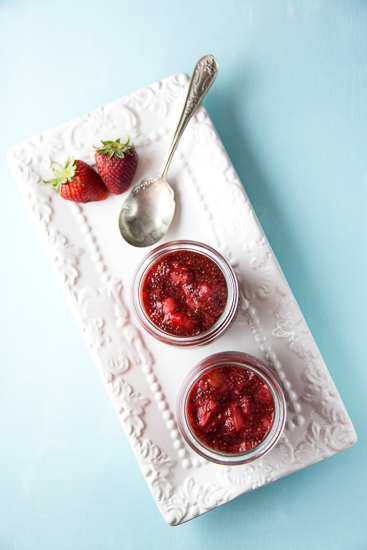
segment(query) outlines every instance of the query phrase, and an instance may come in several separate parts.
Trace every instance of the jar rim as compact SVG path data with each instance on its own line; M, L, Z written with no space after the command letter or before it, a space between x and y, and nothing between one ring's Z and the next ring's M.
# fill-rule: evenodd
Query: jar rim
M245 464L259 458L270 451L275 445L283 433L286 417L286 402L280 382L274 372L264 363L252 355L241 352L234 352L226 351L209 356L196 365L189 373L182 384L177 401L177 411L178 425L185 440L191 448L204 458L212 462L223 465L235 465ZM274 403L275 411L274 419L269 433L261 443L252 449L241 453L227 453L215 450L207 446L196 437L191 428L187 416L187 404L190 393L196 382L206 373L222 366L237 366L252 371L264 381L271 391Z
M133 308L140 322L150 335L165 343L181 347L198 346L206 344L223 333L229 327L236 317L238 311L240 294L238 281L233 269L224 257L212 247L201 242L188 240L174 240L166 243L155 248L144 257L139 264L135 272L131 289ZM194 336L178 336L170 333L163 330L153 323L147 314L142 301L142 289L145 279L150 268L155 263L161 258L177 250L187 250L207 256L210 260L214 261L221 271L226 281L228 295L226 305L223 312L217 321L208 329Z

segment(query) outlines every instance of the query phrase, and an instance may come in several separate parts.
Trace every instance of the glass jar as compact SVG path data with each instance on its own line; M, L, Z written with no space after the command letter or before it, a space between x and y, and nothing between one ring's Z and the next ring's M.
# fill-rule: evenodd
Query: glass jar
M215 463L225 465L235 465L248 463L268 453L278 441L283 431L286 418L286 404L283 391L275 374L263 363L251 355L239 352L222 352L205 358L189 373L182 386L178 396L177 411L178 424L184 438L193 450L206 459Z
M182 347L205 345L224 333L236 318L239 306L239 285L233 269L219 253L207 245L195 241L181 240L167 243L155 248L142 260L135 273L132 286L132 300L134 309L139 321L148 333L164 343ZM175 295L171 298L161 297L161 286L166 284L165 277L172 278L169 282L174 292L179 293L185 309L185 299L193 308L188 315L178 307ZM226 298L222 299L223 310L214 311L214 304L219 303L220 292L224 293L224 287L226 287ZM157 283L157 276L152 276L152 271L159 265L160 277L164 279ZM203 326L195 319L196 311L198 318L203 318ZM195 266L199 262L200 272L195 273ZM190 326L186 333L183 327ZM191 329L197 333L190 333Z

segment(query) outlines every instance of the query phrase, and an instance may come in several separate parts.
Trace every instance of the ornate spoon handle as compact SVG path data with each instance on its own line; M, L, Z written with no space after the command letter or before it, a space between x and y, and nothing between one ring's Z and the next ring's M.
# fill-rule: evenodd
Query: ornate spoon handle
M166 179L166 175L176 148L189 121L193 115L216 78L218 71L218 63L212 55L206 55L199 60L195 67L190 81L187 95L181 116L171 144L161 168L158 178Z

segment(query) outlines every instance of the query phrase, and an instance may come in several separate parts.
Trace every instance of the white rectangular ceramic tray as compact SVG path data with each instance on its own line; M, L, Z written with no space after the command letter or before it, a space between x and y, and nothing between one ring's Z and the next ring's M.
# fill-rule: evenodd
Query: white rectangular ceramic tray
M135 181L157 173L176 126L187 90L188 78L183 74L177 74L18 145L9 152L8 158L11 170L88 347L162 516L171 525L180 524L248 492L344 450L356 442L356 434L343 404L311 334L205 108L201 106L188 126L173 160L169 175L177 199L177 209L173 224L162 242L178 239L191 239L207 243L221 252L235 269L241 286L242 307L236 322L224 336L207 346L193 350L173 348L157 341L140 330L131 308L130 287L133 273L139 261L150 249L134 249L120 237L117 221L124 196L111 196L105 201L83 205L65 201L50 187L41 182L51 177L51 161L64 162L69 155L94 165L94 146L102 140L130 137L136 146L140 159ZM265 360L279 376L287 397L287 420L284 434L276 447L266 456L244 466L217 466L202 459L184 443L176 423L176 398L182 381L194 365L208 355L225 350L244 351Z

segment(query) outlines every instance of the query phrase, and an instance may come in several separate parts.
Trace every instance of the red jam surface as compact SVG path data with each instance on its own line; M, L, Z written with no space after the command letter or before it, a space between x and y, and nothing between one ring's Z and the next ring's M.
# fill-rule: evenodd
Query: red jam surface
M275 408L273 396L269 388L262 379L251 371L237 366L223 366L213 368L198 379L191 391L188 398L187 411L188 421L193 433L200 442L212 450L223 453L236 454L245 452L254 449L266 438L270 431L274 420Z
M184 337L199 335L211 328L221 316L226 306L228 293L226 280L221 270L215 262L203 254L187 250L179 250L169 253L161 258L150 268L143 284L142 294L143 304L147 314L152 322L160 329L172 335Z

